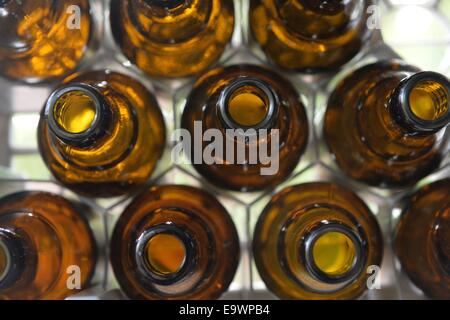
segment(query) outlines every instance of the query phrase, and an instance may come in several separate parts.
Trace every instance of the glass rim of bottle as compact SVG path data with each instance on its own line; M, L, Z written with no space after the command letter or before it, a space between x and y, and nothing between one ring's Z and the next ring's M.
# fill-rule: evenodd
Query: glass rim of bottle
M170 285L179 281L188 275L195 266L197 262L196 256L197 254L197 247L194 239L189 233L172 223L163 223L151 227L145 230L138 238L135 253L135 260L140 271L141 270L147 279L156 284L161 285ZM147 252L146 254L147 245L152 238L161 234L173 235L184 244L185 252L184 261L177 271L172 273L162 274L153 270L151 265L146 261Z
M4 266L2 270L0 270L0 287L3 280L4 279L5 279L11 267L11 255L10 251L4 241L0 239L0 250L4 256L5 260ZM0 228L0 232L1 234L1 230Z
M430 71L423 71L415 74L405 79L401 85L401 91L399 96L401 109L405 121L414 128L420 130L429 131L438 130L450 123L450 81L444 76L438 73ZM423 119L416 115L412 109L410 101L410 96L412 92L416 87L419 84L426 81L435 82L441 85L446 91L448 102L447 100L448 106L445 114L434 120L429 120Z
M54 91L47 100L44 112L48 120L49 129L59 138L65 142L69 143L74 142L82 143L88 141L94 136L98 134L103 122L103 116L105 108L105 104L102 97L95 88L90 85L82 83L76 83L74 84L69 84ZM55 117L54 108L59 99L69 92L81 92L91 98L95 108L95 114L88 128L82 132L76 133L69 132L60 125Z
M347 283L355 279L361 272L366 262L367 256L365 253L366 249L366 244L360 236L348 226L336 221L326 221L321 223L310 231L304 238L302 249L302 255L305 262L306 270L317 280L330 284L338 284ZM322 236L330 232L334 232L341 233L351 240L354 248L354 257L352 265L346 273L333 275L325 272L316 264L313 252L314 246L317 240Z
M259 78L245 76L236 79L223 89L218 100L218 105L220 117L226 126L230 129L241 129L245 130L252 129L257 130L264 129L268 129L277 113L277 109L278 105L277 100L277 96L269 84ZM246 87L246 86L255 88L263 94L266 99L260 98L267 101L268 104L266 114L262 120L256 124L250 126L241 124L234 120L229 111L228 108L230 100L235 92L241 88Z
M8 287L12 284L16 282L22 273L23 269L26 267L24 261L25 255L25 251L24 244L22 238L13 231L2 227L0 227L0 244L4 250L6 254L7 258L7 262L5 270L0 275L0 290ZM9 214L8 212L1 214Z
M164 9L171 10L176 8L185 3L186 3L186 0L144 0L143 2L148 5L155 5L160 7Z
M345 8L344 4L339 3L338 7L333 3L327 2L326 1L325 6L321 3L320 7L316 7L307 0L300 0L301 4L306 8L316 14L327 15L331 16L335 15L339 13L345 9ZM328 9L329 10L324 10L324 9Z

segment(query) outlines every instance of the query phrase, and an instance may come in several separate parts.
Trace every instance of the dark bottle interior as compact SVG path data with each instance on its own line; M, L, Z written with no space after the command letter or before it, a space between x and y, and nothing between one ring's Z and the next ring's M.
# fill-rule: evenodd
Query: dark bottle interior
M308 142L309 128L305 108L298 93L289 81L273 71L254 65L235 65L222 68L213 69L198 79L187 100L180 126L189 131L193 140L197 138L195 125L200 123L202 138L208 129L217 129L224 138L222 153L214 153L215 163L207 163L202 159L195 158L195 153L204 155L209 143L203 140L201 153L194 148L197 140L191 142L192 149L189 158L197 171L211 183L227 189L242 191L253 191L273 187L286 179L298 164ZM261 158L261 151L267 151L268 159ZM234 153L230 152L226 145L230 142ZM271 151L278 149L278 160ZM245 150L239 158L239 150ZM234 130L230 136L229 129Z
M410 196L402 213L396 229L396 234L394 246L396 254L401 264L402 268L413 282L431 298L446 300L450 299L450 179L444 179L425 186Z
M111 25L114 38L125 56L142 70L151 76L166 77L170 78L191 76L205 70L219 59L230 40L234 29L234 7L233 0L193 0L177 1L131 0L112 0L111 5Z
M369 266L381 267L383 248L382 236L380 228L375 217L365 203L353 192L339 185L323 182L315 182L288 187L273 196L259 218L254 232L253 245L253 253L258 271L269 290L282 299L356 299L365 292L369 275L367 271Z
M154 96L138 81L119 73L103 70L73 75L57 88L47 101L42 111L38 131L39 148L42 158L56 179L64 185L80 194L95 197L109 197L130 193L146 184L163 152L165 145L165 127L162 113Z
M138 196L125 210L116 224L111 241L111 261L115 275L123 291L131 299L216 299L226 290L234 277L239 261L240 251L238 235L232 220L224 207L211 194L196 188L179 185L166 185L152 188Z
M95 268L97 255L95 240L86 219L86 208L78 207L62 197L48 193L27 191L10 195L0 199L0 300L63 299L83 289L87 289ZM79 289L67 286L72 266L79 268Z
M387 187L404 187L412 185L438 168L446 152L440 131L450 123L450 82L446 77L434 72L422 72L415 67L400 61L393 60L379 62L358 69L341 81L329 98L324 124L324 133L327 144L341 169L350 177L374 186Z
M329 71L340 67L357 55L364 43L369 37L369 31L367 27L369 1L354 0L346 1L274 0L251 0L249 15L252 34L270 60L279 66L285 69L309 72Z

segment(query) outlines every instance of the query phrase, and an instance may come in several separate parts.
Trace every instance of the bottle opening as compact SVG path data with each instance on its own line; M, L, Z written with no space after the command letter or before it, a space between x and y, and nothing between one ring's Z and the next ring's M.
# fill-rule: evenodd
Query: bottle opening
M70 84L53 92L46 104L45 113L47 115L49 128L53 134L66 143L71 144L75 144L78 146L90 145L96 141L103 135L107 133L107 127L111 119L110 110L106 104L101 94L93 87L88 84Z
M194 238L183 228L179 227L172 223L165 223L151 227L143 232L137 241L136 254L136 262L138 268L149 281L162 285L170 285L179 281L187 276L195 267L197 260L197 247Z
M84 92L75 90L62 94L55 103L53 109L53 116L60 128L72 134L77 134L85 132L93 125L96 114L96 106L93 97Z
M349 1L339 0L299 0L300 3L306 8L318 14L331 15L336 15L346 10L346 6Z
M184 0L144 0L145 3L150 6L158 7L164 9L173 9L185 4L186 1Z
M398 124L409 130L414 130L414 132L434 132L443 128L450 123L450 81L444 76L438 73L426 71L417 73L403 80L394 92L391 107L391 111Z
M152 271L161 276L166 276L175 274L181 270L186 260L186 248L182 240L175 235L161 233L155 235L149 239L145 249L146 259L148 266Z
M269 108L269 103L268 98L259 88L251 86L243 86L234 91L228 101L228 112L233 120L240 125L248 127L254 126L262 122L267 116Z
M246 129L252 128L257 129L269 128L272 121L276 114L276 96L269 84L258 79L248 78L240 78L229 85L223 90L219 101L220 115L225 124L228 128L235 129L241 128Z
M356 256L356 251L354 243L346 234L335 231L327 232L317 238L314 243L313 248L313 257L315 265L323 272L332 276L340 276L345 274L351 270L354 265Z
M311 276L322 282L331 284L340 283L346 283L354 279L361 272L366 260L366 244L362 239L360 233L345 225L339 222L327 221L323 221L305 236L303 245L305 266Z
M24 237L19 237L18 235L7 229L0 228L0 290L10 287L14 283L23 276L23 272L30 262L27 263L27 253L24 249Z
M422 81L416 84L411 90L409 97L409 103L412 113L418 118L425 121L434 121L442 119L449 111L450 100L448 91L445 86L436 81L428 80L426 81Z
M9 269L10 262L8 261L10 260L9 256L9 252L6 246L3 242L4 241L0 241L0 281L1 281L5 278L7 273L8 273Z

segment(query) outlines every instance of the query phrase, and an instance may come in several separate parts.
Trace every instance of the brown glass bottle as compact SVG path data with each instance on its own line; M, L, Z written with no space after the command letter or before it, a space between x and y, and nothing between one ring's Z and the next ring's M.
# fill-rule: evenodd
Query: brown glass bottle
M199 189L178 185L167 185L155 187L135 198L120 217L114 230L111 242L111 260L115 275L123 291L129 298L142 299L216 299L227 289L233 278L239 262L239 239L232 220L223 206L211 195Z
M403 269L413 282L431 298L450 300L450 179L444 179L425 186L412 195L403 211L396 229L395 252L401 263Z
M96 245L90 227L82 215L80 210L68 201L59 196L43 192L31 192L27 191L13 194L0 199L0 300L7 299L62 299L79 291L68 286L73 265L77 267L79 272L81 289L87 289L96 264Z
M286 69L311 72L328 70L338 68L353 58L360 50L368 34L367 24L368 16L367 9L370 1L352 0L348 1L336 0L317 1L307 0L250 0L250 25L254 37L269 58L278 65Z
M75 69L84 55L90 39L92 24L90 16L90 6L88 0L59 1L47 0L1 0L0 5L0 74L7 77L32 82L36 82L66 75Z
M178 77L191 76L204 70L219 59L232 35L234 27L234 9L233 0L171 0L167 1L153 0L113 0L111 4L111 26L116 41L128 59L149 75L161 77Z
M308 124L304 106L294 87L285 79L273 71L254 65L236 65L212 70L199 78L189 96L182 116L181 127L188 130L192 137L190 153L188 157L196 170L212 183L224 188L243 191L261 190L275 185L286 179L298 163L308 141ZM214 162L209 162L202 157L208 149L210 142L206 141L205 132L210 129L218 130L223 140L222 154L216 153ZM262 150L270 151L278 148L278 157L274 156L269 163L260 157ZM198 141L199 132L205 141ZM232 145L233 151L226 147ZM269 168L270 172L261 171ZM197 149L200 144L201 150Z
M450 123L450 82L442 75L432 72L421 72L416 68L399 61L383 61L360 68L344 79L330 96L324 124L325 139L339 166L348 176L374 186L389 187L399 187L411 185L438 167L446 150L442 147L443 143L440 131Z
M359 297L367 288L367 268L372 265L381 266L383 244L381 232L376 219L366 205L357 195L343 187L335 184L318 182L298 185L286 188L272 197L259 218L254 232L253 253L259 273L269 289L278 296L285 299L350 299Z
M163 151L165 143L165 128L162 114L154 97L142 84L128 76L107 70L76 74L68 79L52 93L42 111L38 130L39 148L44 161L57 180L76 192L84 195L102 197L122 195L133 191L146 183Z

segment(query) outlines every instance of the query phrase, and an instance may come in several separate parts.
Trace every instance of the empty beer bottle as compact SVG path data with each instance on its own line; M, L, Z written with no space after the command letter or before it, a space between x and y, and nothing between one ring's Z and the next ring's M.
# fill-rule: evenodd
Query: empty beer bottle
M367 288L368 275L367 270L369 266L380 266L382 257L382 235L376 219L366 205L357 195L343 187L332 183L309 183L288 187L274 195L259 218L254 232L253 251L256 265L261 276L268 288L280 298L289 299L349 299L359 297Z
M86 289L94 271L96 260L96 246L91 230L80 210L68 201L59 196L43 192L31 192L27 191L13 194L0 199L0 299L62 299L82 289ZM70 275L79 276L78 280L70 281Z
M369 33L367 26L368 16L367 9L370 1L351 0L347 1L339 0L259 0L250 0L250 25L254 37L269 58L278 65L286 69L313 72L338 68L353 58L360 50Z
M192 138L191 147L187 146L188 155L196 170L212 183L224 188L242 191L259 190L273 186L286 179L296 166L308 143L308 124L304 106L296 90L288 81L273 71L254 65L235 65L209 71L198 79L187 100L182 117L181 126L189 131ZM210 147L213 140L215 147ZM217 145L217 140L224 143Z
M36 82L66 75L75 69L86 51L90 38L92 25L89 2L88 0L59 1L45 0L1 0L0 5L0 74L7 77L32 82Z
M233 278L239 262L239 239L233 223L225 208L211 195L199 189L178 185L155 186L137 197L125 210L119 219L113 233L111 244L111 260L115 275L123 291L129 298L142 299L215 299L226 291Z
M396 229L395 252L405 272L416 285L423 290L425 294L432 298L450 300L450 179L444 179L425 186L412 195L403 211Z
M133 63L149 75L161 77L181 77L193 75L202 71L219 59L232 35L234 27L234 11L233 0L170 0L166 1L154 0L112 0L111 5L111 25L115 39L125 56Z
M442 135L438 133L450 123L450 81L439 73L429 72L421 72L416 68L399 61L382 61L358 69L344 79L330 96L324 124L325 139L338 164L347 175L353 178L375 186L388 187L403 187L414 183L431 172L439 166L443 156L447 152L443 146Z
M107 70L76 74L68 79L52 93L42 111L38 129L39 146L42 157L50 170L58 181L80 194L99 197L116 196L130 192L146 183L163 151L165 142L165 128L162 114L154 97L141 83L127 76Z

